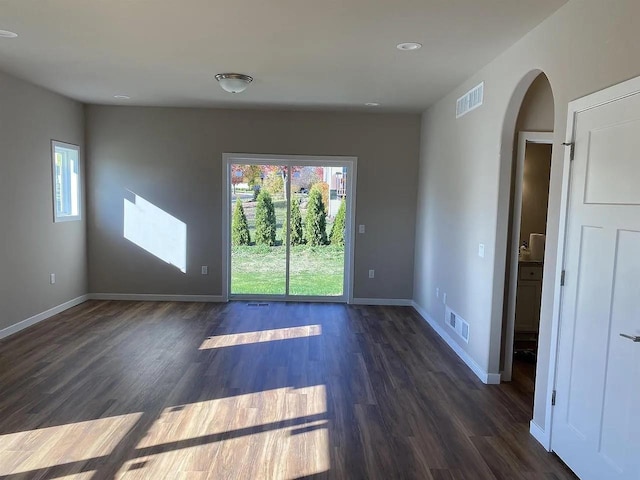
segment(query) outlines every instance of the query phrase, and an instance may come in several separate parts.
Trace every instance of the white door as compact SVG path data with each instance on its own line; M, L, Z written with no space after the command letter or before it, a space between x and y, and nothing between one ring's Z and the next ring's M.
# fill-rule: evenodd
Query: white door
M566 278L563 294L558 354L556 406L553 415L552 449L584 480L640 480L640 342L635 342L633 337L640 336L640 93L576 112L574 127L575 156L572 166L565 259Z

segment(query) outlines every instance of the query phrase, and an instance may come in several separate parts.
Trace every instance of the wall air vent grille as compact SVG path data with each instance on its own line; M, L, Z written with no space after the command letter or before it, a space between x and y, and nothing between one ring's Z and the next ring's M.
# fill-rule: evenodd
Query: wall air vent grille
M484 83L481 83L475 87L468 92L457 100L456 107L456 118L459 118L473 110L479 107L483 104L484 88Z
M470 329L469 324L456 313L447 306L446 309L446 315L445 317L447 325L461 338L468 343L469 341L469 331Z
M465 322L463 322L461 326L461 335L464 340L468 342L469 338L469 325Z

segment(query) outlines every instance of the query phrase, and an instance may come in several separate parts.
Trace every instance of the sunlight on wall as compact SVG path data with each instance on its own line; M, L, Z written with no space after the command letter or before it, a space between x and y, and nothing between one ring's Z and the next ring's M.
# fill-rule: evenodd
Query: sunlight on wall
M183 472L215 471L220 478L247 478L292 479L328 471L330 467L329 436L326 414L327 408L326 389L323 384L298 389L286 387L166 408L147 434L136 447L136 455L124 465L118 474L118 478L138 478L142 471L147 478L160 478L178 464ZM137 471L131 467L144 462L144 468ZM243 465L242 471L238 471L238 465Z
M3 435L0 436L0 442L3 450L13 452L9 461L0 461L0 476L25 472L52 467L59 463L51 456L46 455L52 444L64 445L64 463L77 462L109 455L142 415L140 412L124 415L72 423Z
M322 334L322 330L321 325L310 325L306 326L291 327L285 328L233 334L213 336L206 339L198 349L201 350L240 345L291 339L318 336Z
M124 202L124 237L130 241L163 261L177 267L181 272L186 273L187 233L186 224L156 206L138 195L134 194L135 198L134 203L125 197Z

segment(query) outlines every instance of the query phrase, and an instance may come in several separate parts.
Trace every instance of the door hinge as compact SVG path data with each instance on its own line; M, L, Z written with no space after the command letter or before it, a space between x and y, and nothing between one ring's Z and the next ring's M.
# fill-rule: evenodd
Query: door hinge
M574 160L575 148L575 143L573 142L564 142L562 145L569 147L570 147L570 160L572 161Z
M554 406L556 405L556 390L553 390L552 393L551 405Z
M565 280L566 272L564 269L561 273L560 285L563 286L565 285Z

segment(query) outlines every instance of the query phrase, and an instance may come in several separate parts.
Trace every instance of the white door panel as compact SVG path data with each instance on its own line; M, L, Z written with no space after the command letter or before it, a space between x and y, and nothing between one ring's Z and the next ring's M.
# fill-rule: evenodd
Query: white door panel
M563 293L557 367L557 401L554 413L552 447L583 480L640 480L640 343L621 337L620 333L640 336L640 95L633 96L577 113L575 120L575 157L572 166L565 259L566 281Z
M632 463L626 465L627 454L632 453L640 457L640 435L632 429L640 427L639 417L640 413L640 345L620 336L620 332L640 336L638 309L640 294L640 280L638 276L640 269L640 231L618 231L614 278L615 289L612 301L611 316L612 327L611 348L609 359L611 372L621 373L607 376L605 387L601 439L601 451L613 464L628 469L634 468ZM640 471L636 470L637 474L636 478L640 478Z
M640 156L640 138L637 134L640 129L640 119L628 122L618 122L603 128L595 129L590 133L589 150L589 157L585 198L586 203L640 204L640 190L634 179L640 178L640 162L637 161ZM612 168L611 152L608 148L612 145L616 145L616 154L615 165L625 165L625 168Z

